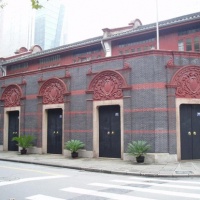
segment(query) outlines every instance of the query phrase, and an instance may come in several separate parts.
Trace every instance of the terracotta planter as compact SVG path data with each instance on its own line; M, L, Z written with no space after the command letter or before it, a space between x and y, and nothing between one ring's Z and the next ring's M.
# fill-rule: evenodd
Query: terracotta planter
M144 163L144 161L145 157L143 156L140 156L136 157L137 164L138 163Z
M71 155L72 158L77 158L78 156L78 152L72 152Z

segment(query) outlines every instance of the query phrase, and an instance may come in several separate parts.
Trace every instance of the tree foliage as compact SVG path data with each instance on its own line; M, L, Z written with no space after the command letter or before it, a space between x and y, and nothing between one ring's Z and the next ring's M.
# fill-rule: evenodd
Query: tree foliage
M0 0L0 9L3 9L6 5L7 4L2 1L4 0Z
M42 8L44 6L41 5L39 0L28 0L26 1L31 1L32 8L37 10L38 9ZM7 4L2 1L4 0L0 0L0 9L3 9Z
M33 10L34 9L39 9L43 7L44 6L40 5L39 0L31 0Z

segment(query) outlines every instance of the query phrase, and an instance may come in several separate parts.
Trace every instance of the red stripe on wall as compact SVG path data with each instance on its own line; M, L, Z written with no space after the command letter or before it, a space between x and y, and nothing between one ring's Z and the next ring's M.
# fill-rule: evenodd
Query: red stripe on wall
M148 134L156 133L154 134L165 133L176 134L176 130L125 130L125 133L139 134L143 133Z
M79 133L83 133L87 132L88 133L92 133L94 131L90 130L65 130L65 132L70 132Z
M42 113L40 112L31 112L33 113L28 112L24 114L22 112L21 115L24 116L37 116L35 115L39 116L42 116Z
M40 129L22 129L19 131L26 133L30 132L34 132L41 133L43 131Z
M161 82L157 82L159 83L150 83L136 84L132 85L132 90L138 90L153 89L162 89L166 88L166 84ZM71 95L83 95L85 94L85 90L73 90L72 92L71 90ZM39 94L34 94L30 95L26 95L26 99L37 99L37 95Z
M75 91L71 91L71 95L81 95L85 94L85 90L73 90Z
M166 83L160 82L156 83L150 83L136 84L132 85L132 90L136 90L149 89L162 89L166 88Z
M85 90L73 90L75 91L71 91L71 95L84 95L85 94ZM37 99L37 95L39 94L34 94L30 95L26 95L26 99L30 100L31 99Z
M66 114L76 115L77 114L92 114L92 111L73 111L71 112L66 112Z
M126 112L163 112L174 111L177 109L173 108L142 108L138 109L126 110L123 111Z
M33 99L37 99L37 95L35 94L31 94L33 95L26 95L26 99L28 100Z

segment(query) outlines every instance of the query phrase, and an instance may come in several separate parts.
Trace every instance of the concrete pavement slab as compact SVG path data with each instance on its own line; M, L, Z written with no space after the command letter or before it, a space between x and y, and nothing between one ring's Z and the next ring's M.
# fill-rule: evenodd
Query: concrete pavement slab
M171 163L156 164L154 163L150 164L142 163L144 164L139 164L135 162L131 161L124 161L120 159L98 158L75 158L77 159L67 158L63 155L47 154L32 154L22 155L16 152L12 152L0 151L0 160L25 163L45 165L60 167L64 167L72 169L84 170L94 172L108 173L117 174L129 175L146 176L152 176L175 177L179 177L200 176L200 160L190 161L186 161Z

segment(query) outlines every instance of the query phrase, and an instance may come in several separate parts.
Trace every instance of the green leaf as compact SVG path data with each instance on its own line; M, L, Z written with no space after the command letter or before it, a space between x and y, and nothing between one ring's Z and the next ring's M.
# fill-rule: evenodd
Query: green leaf
M65 143L65 147L66 149L71 151L72 152L77 152L77 151L85 146L85 144L79 140L71 140L69 141L68 141Z
M39 0L31 0L32 6L32 8L37 10L38 9L42 8L43 6L39 4Z
M31 135L22 135L18 137L14 137L13 136L12 141L16 141L18 146L19 146L26 149L27 148L32 146L35 139L35 137Z
M127 152L132 155L136 156L136 157L146 154L151 147L146 141L142 141L138 140L139 141L133 141L128 144L128 148Z

